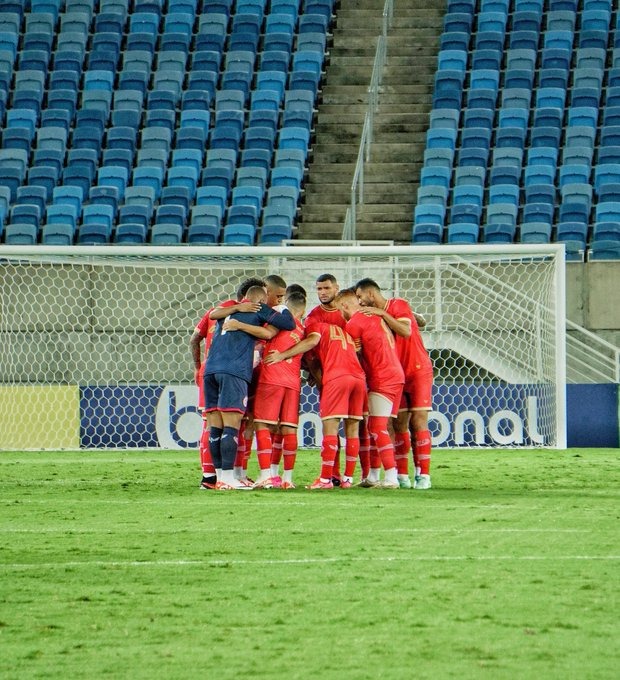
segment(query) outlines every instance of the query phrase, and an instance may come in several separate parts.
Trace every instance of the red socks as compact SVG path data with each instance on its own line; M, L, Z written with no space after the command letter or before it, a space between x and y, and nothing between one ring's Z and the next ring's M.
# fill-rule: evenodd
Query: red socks
M388 418L381 416L370 416L368 420L368 429L384 470L388 470L396 467L393 444L388 429ZM371 451L371 467L373 467L372 453Z
M282 442L283 466L283 470L293 470L295 464L298 442L297 434L293 433L282 435ZM272 465L273 463L273 455L272 457Z
M324 435L322 442L321 459L322 461L320 477L327 480L331 480L334 468L334 462L338 448L338 435Z
M414 433L415 435L414 460L414 465L420 469L420 474L424 474L426 475L430 473L431 445L431 436L429 430L422 430Z
M394 452L397 469L397 473L400 475L409 475L409 454L411 447L411 440L409 432L400 433L395 431Z
M345 477L353 477L354 475L358 457L360 456L360 438L347 438L346 443L345 454L346 458L345 463Z
M258 466L260 470L270 470L272 450L272 440L270 431L267 429L256 430Z

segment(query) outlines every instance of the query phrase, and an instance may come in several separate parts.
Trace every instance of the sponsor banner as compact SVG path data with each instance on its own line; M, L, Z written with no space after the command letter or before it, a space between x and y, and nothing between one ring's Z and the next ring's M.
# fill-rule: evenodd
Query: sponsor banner
M567 447L595 447L618 448L620 444L619 427L619 409L618 394L619 386L615 384L572 384L567 386Z
M79 391L77 386L42 386L26 385L24 386L0 386L0 404L12 403L10 408L0 408L0 449L77 449L80 443L79 432L80 409L79 404ZM54 423L53 427L45 426L50 420Z
M129 447L197 448L202 426L201 418L197 409L197 390L195 386L180 385L153 386L104 386L82 388L80 397L81 415L80 442L86 448ZM522 385L502 386L500 397L496 385L452 385L435 387L434 403L441 407L430 412L430 428L434 447L469 446L537 445L546 444L537 386ZM315 389L304 386L300 422L300 446L315 447L320 446L321 426L318 411L318 399Z

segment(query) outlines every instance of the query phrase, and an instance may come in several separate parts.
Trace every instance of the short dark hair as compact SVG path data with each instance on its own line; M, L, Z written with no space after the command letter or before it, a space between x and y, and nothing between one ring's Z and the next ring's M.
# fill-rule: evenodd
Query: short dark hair
M305 289L300 284L294 283L286 286L286 296L289 297L295 293L301 293L305 297L307 297L307 293Z
M265 277L264 280L265 284L280 288L286 288L286 283L284 279L280 276L276 274L272 274Z
M291 305L297 308L305 307L306 303L306 296L299 292L293 292L288 295L286 299L286 303Z
M354 287L354 290L357 290L359 288L363 289L374 288L379 291L381 290L380 286L372 278L366 277L357 282Z
M238 300L243 299L246 295L249 289L253 286L259 286L264 288L266 284L264 279L257 277L250 277L242 282L238 287L236 295Z
M322 283L328 281L334 284L337 284L337 280L335 276L329 273L325 273L318 276L315 283Z

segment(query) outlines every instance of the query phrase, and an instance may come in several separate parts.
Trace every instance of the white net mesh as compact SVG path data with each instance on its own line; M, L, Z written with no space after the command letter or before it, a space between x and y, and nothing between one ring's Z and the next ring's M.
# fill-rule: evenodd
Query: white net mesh
M561 446L563 376L558 359L564 322L556 304L563 296L555 246L470 249L384 247L235 249L181 248L39 248L0 247L0 449L68 448L196 447L201 429L188 342L195 325L209 307L233 296L239 283L249 276L278 273L289 283L300 283L308 292L308 310L317 303L313 287L318 274L333 273L343 288L368 275L378 282L386 297L401 296L428 321L423 335L435 367L434 403L430 423L434 446ZM316 393L305 385L302 397L302 445L315 446L319 434Z

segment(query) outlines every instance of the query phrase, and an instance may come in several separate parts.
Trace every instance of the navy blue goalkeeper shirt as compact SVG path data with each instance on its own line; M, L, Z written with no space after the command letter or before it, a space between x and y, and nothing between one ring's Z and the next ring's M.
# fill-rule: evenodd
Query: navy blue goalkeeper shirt
M224 373L234 375L248 382L251 381L253 370L253 357L256 338L242 331L229 331L221 335L222 327L225 319L220 319L217 323L208 355L204 374ZM237 312L230 317L239 321L256 326L272 325L280 330L293 330L296 326L295 321L289 310L285 309L282 313L276 311L262 303L258 312Z

